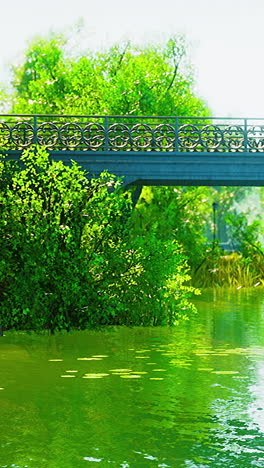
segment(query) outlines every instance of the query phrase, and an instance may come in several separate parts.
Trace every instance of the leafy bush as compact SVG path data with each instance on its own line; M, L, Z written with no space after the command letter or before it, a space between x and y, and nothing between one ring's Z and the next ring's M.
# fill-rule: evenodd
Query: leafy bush
M122 190L120 181L107 173L103 173L100 178L90 180L74 161L69 167L61 161L50 161L47 153L41 146L25 151L21 159L22 166L3 159L0 165L0 227L2 235L0 241L1 256L0 265L0 297L1 301L0 322L5 328L30 329L38 330L47 329L53 330L92 327L108 324L146 325L173 324L181 314L185 316L188 308L193 310L187 299L195 290L182 284L188 277L184 258L176 242L159 242L153 228L147 236L133 235L130 223L132 209L128 193Z

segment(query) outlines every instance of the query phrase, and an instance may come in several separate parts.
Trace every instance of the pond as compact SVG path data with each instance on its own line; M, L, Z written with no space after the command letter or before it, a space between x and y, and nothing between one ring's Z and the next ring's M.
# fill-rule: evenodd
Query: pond
M7 332L0 340L0 467L34 468L133 467L185 467L192 468L219 467L234 468L264 467L264 293L263 289L254 288L250 290L209 290L197 300L198 314L193 320L174 328L109 328L99 331L86 331L52 336Z

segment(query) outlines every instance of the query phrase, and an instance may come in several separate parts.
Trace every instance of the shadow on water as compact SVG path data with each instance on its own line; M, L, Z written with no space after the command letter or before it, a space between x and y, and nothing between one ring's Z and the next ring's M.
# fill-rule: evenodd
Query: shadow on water
M244 468L264 466L264 295L261 289L239 291L217 290L207 291L197 300L198 313L195 319L175 328L116 328L50 336L7 332L0 342L0 406L1 414L0 437L0 468L64 468L96 466L199 468L211 467Z

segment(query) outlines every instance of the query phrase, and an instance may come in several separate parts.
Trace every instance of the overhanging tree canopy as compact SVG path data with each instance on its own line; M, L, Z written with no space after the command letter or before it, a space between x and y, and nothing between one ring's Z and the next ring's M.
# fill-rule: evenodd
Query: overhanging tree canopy
M65 40L55 36L48 39L38 39L32 42L25 54L24 64L13 68L13 84L14 92L12 106L12 111L16 113L81 114L158 115L201 116L210 114L204 102L193 93L193 74L190 67L186 66L186 44L182 37L171 38L163 45L139 47L128 43L112 47L104 52L93 53L89 52L81 56L76 52L76 57L67 57L65 50Z

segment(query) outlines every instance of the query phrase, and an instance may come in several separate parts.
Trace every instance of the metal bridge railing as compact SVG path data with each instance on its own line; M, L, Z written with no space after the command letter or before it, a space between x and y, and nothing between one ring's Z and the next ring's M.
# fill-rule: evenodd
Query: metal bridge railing
M137 151L141 152L152 151L183 152L264 152L264 119L254 118L225 118L203 117L119 116L41 115L16 115L0 114L0 151L13 150L21 150L35 144L42 145L49 150L58 151L70 150L89 151Z

